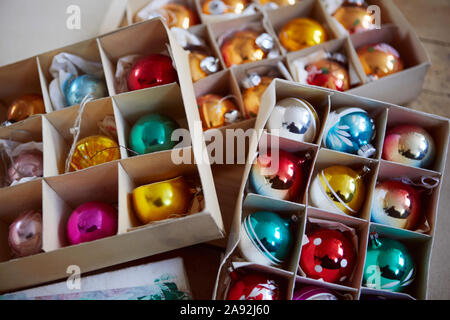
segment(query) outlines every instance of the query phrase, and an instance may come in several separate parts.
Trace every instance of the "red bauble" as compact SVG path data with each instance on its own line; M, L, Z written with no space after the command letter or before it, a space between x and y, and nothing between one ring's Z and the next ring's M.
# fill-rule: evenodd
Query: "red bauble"
M307 83L313 85L319 86L335 90L341 91L345 91L350 89L350 80L349 74L346 68L338 62L327 59L325 59L309 64L306 68L307 73L308 71Z
M288 152L281 150L276 150L278 153L278 158L273 152L273 150L268 150L266 154L261 153L252 168L250 176L251 185L256 193L266 196L284 200L292 200L299 196L301 191L304 189L305 175L306 170L305 167L306 158L297 157Z
M177 74L173 66L171 58L167 56L159 54L152 54L137 61L129 72L127 81L128 89L131 91L167 84L177 81Z
M336 230L320 229L308 235L309 243L302 247L300 262L300 266L307 276L314 279L322 279L327 282L337 283L341 283L349 279L355 266L356 260L356 250L353 244L342 232Z
M250 274L239 277L232 284L227 296L227 300L279 300L279 288L276 282L263 275L259 274Z

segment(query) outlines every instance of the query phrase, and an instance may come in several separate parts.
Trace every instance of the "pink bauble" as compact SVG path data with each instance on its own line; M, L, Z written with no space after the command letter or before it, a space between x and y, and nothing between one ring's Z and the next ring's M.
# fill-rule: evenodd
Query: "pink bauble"
M10 225L9 230L8 242L11 249L15 256L23 257L39 253L42 248L42 216L41 211L30 210L23 213Z
M43 177L43 153L37 150L33 150L22 153L14 159L14 164L8 169L8 173L9 179L11 183L19 180L26 177Z
M72 213L67 224L67 231L68 239L71 244L77 244L91 241L111 236L117 234L118 222L118 215L116 210L108 204L101 202L89 202L81 205Z

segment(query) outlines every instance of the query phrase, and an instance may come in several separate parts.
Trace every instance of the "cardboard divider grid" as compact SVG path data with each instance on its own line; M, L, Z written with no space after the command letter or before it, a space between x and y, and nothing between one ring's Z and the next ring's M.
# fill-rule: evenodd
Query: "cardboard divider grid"
M223 224L208 157L204 156L205 145L203 139L196 139L192 130L199 115L192 112L197 109L190 74L187 54L179 46L168 32L160 17L107 34L101 37L49 52L29 60L28 64L37 63L42 90L47 90L46 74L53 55L65 50L88 58L87 51L101 59L111 96L87 103L82 117L80 139L98 132L98 121L103 120L105 115L114 115L122 159L74 172L63 174L63 164L72 139L70 130L81 106L73 106L44 115L37 115L10 126L0 128L0 137L8 139L15 130L26 129L30 131L32 139L44 142L44 178L39 179L16 186L0 189L0 198L11 204L0 209L0 235L3 240L7 239L8 225L24 206L33 202L43 207L44 241L44 253L17 259L10 259L7 240L0 243L0 292L15 290L67 277L66 268L72 264L78 265L84 273L125 262L195 244L224 238ZM186 174L203 192L203 200L198 213L176 219L170 219L146 226L134 228L129 210L128 195L135 186L172 177L181 174ZM159 52L163 50L171 54L178 73L180 85L175 83L116 95L113 78L116 60L125 54ZM117 235L68 247L65 232L65 224L71 212L80 204L92 200L102 200L119 206L119 231ZM177 121L187 138L173 150L138 156L133 156L126 151L129 130L140 117L151 112L162 112ZM18 135L17 141L26 142L31 138ZM15 64L0 68L0 73L15 66ZM18 200L28 196L25 201Z
M329 112L342 107L361 107L374 117L377 131L374 145L377 150L376 156L371 159L326 149L321 144L322 136L312 145L317 150L313 162L312 173L308 182L306 194L309 195L312 179L319 170L332 165L346 165L358 170L365 165L372 169L364 176L366 193L364 203L358 215L352 216L313 207L308 198L304 199L305 225L307 230L309 218L342 223L355 229L358 236L358 256L356 265L350 282L341 285L305 278L301 270L286 274L289 278L290 295L287 299L292 299L295 288L300 284L317 285L349 294L346 298L360 299L361 294L375 294L394 299L426 299L429 265L440 191L440 184L426 199L427 204L421 213L426 216L430 225L430 230L422 233L395 228L370 222L373 192L377 182L387 177L405 177L415 178L427 175L437 178L442 178L442 164L446 162L448 139L450 128L448 119L419 112L415 112L402 107L327 89L293 83L285 80L275 79L263 95L260 112L256 120L255 130L264 128L272 109L278 100L288 97L306 98L313 106L317 103L327 107L325 118ZM379 235L399 240L406 245L413 257L417 270L417 275L412 286L402 293L394 293L384 290L375 290L363 287L363 273L370 232L376 231ZM398 123L412 123L424 127L434 136L438 134L445 139L436 146L436 160L433 168L438 171L415 168L381 159L381 151L386 130ZM288 202L252 194L248 188L248 176L260 142L267 133L262 130L251 139L247 163L243 171L243 177L230 230L227 249L218 272L213 299L224 299L224 287L230 283L229 272L231 267L251 266L252 270L263 270L270 274L277 274L283 270L277 267L270 267L243 260L238 248L241 223L247 213L246 206L249 199L277 203L288 204ZM298 242L292 253L300 258L302 245ZM280 147L286 143L281 138L278 143Z

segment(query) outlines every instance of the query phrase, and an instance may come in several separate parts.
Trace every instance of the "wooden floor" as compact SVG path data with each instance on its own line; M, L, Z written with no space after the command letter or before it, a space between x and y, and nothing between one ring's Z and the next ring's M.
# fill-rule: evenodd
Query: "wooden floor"
M436 114L450 118L450 30L449 26L450 14L450 0L393 0L402 11L415 30L426 49L432 61L432 65L427 75L423 90L418 98L406 106L419 110Z

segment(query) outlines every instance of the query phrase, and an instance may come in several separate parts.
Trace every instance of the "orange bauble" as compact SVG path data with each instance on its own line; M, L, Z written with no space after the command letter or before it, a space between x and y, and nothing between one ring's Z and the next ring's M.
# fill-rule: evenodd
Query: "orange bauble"
M244 89L243 94L243 98L245 111L248 118L257 117L261 101L261 97L267 88L270 84L274 78L262 76L261 81L258 85L248 88Z
M45 113L45 108L42 96L35 94L28 94L30 95L25 95L15 100L11 103L7 112L7 120L11 122L17 122L25 119L32 115L37 114L41 114Z
M373 29L372 16L368 13L366 5L360 5L344 4L336 10L333 15L340 24L350 33L361 32L361 31Z
M204 14L211 15L217 15L230 13L239 14L243 12L249 1L247 0L208 0L203 3L202 10Z
M238 31L231 37L225 41L221 48L222 55L225 63L227 67L232 67L230 66L241 64L258 61L263 59L268 55L262 48L257 45L256 40L260 34L258 32L250 30L245 31Z
M378 79L395 73L403 70L404 66L403 62L399 54L396 49L385 43L379 43L377 44L369 45L362 47L357 50L357 53L366 75L374 79Z
M181 4L175 3L169 3L154 11L161 15L165 20L169 28L176 27L180 28L187 29L194 25L198 24L198 19L196 13L186 6ZM144 20L136 14L135 19L135 22L140 22Z
M197 103L199 108L200 116L202 121L203 129L205 130L213 128L217 128L225 125L227 121L226 116L231 112L238 112L237 106L229 99L225 98L222 96L214 94L208 94L197 98Z

